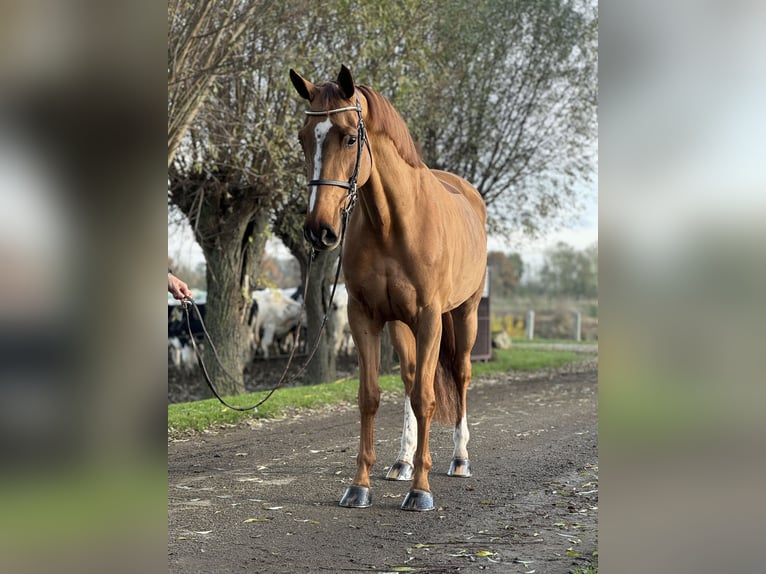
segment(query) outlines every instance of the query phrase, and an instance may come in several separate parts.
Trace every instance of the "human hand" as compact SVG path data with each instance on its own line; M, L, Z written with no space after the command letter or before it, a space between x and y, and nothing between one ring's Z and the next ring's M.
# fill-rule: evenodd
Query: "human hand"
M172 294L174 298L181 301L192 298L192 293L187 284L169 272L168 275L168 291Z

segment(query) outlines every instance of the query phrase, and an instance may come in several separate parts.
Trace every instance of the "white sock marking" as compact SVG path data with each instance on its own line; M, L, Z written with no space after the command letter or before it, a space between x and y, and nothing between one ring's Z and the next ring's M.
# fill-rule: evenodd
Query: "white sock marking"
M405 396L404 407L404 421L402 434L400 451L397 460L405 461L412 464L417 444L417 421L411 406L410 398Z
M453 458L468 459L467 446L470 434L468 429L467 420L464 415L459 425L454 428L453 435L454 445Z

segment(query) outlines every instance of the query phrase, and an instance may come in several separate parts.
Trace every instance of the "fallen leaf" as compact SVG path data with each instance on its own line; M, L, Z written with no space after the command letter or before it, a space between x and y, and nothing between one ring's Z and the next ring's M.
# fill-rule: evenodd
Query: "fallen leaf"
M264 517L262 518L249 518L244 520L243 523L263 522L267 522L273 519L269 517Z
M212 530L207 530L205 531L193 531L194 533L203 535L208 534L212 532Z
M485 550L481 550L476 553L476 556L482 557L493 556L497 553Z

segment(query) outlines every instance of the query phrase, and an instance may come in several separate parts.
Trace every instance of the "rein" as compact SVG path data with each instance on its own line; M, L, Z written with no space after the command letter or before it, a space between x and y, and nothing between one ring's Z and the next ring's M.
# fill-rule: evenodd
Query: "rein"
M286 377L291 365L300 341L300 330L302 323L303 312L305 311L311 267L316 251L312 248L309 258L304 286L304 298L301 309L301 317L298 322L296 339L284 370L277 383L262 400L251 406L241 407L230 404L221 396L215 387L203 359L202 354L197 345L191 326L190 309L193 309L202 328L204 336L212 350L217 363L225 375L231 380L237 382L236 378L231 375L223 365L216 348L206 328L197 304L192 298L182 301L182 305L186 319L187 328L199 367L202 371L206 383L216 398L225 406L236 411L247 411L254 410L268 400L275 391L287 382L292 382L299 376L303 374L316 353L322 333L326 324L329 311L332 307L341 267L347 219L353 204L343 209L342 220L341 245L332 289L328 306L325 312L313 347L307 359L297 372L288 379Z

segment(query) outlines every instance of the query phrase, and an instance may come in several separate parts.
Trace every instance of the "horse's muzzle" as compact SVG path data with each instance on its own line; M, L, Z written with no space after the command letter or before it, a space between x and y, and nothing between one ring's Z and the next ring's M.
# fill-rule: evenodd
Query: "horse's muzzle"
M318 231L316 231L309 225L304 225L304 237L316 250L330 250L334 248L338 245L338 236L331 227L324 225L320 225Z

